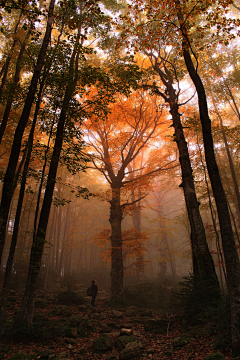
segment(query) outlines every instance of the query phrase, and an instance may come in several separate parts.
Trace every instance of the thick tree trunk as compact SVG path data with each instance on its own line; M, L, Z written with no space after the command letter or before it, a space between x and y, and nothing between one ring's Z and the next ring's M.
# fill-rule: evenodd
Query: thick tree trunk
M221 234L223 251L226 265L227 279L227 283L231 304L231 321L232 341L233 351L235 355L240 355L240 339L239 335L240 331L240 264L238 254L235 246L235 242L225 193L222 184L218 168L215 157L211 126L211 121L209 117L207 100L205 90L201 79L194 65L190 54L189 45L189 41L185 27L180 2L176 1L178 8L178 14L180 26L182 33L182 46L185 63L189 74L194 84L197 91L198 97L200 117L202 126L206 162L208 171L217 208Z
M123 278L124 272L123 268L122 245L122 238L121 225L123 217L122 210L120 203L120 191L121 187L119 185L112 183L112 198L110 202L111 207L110 208L110 219L109 219L111 226L111 287L112 299L114 302L121 303L124 301L123 290Z
M56 175L63 143L64 133L64 128L71 99L73 95L78 78L78 69L79 51L78 47L80 36L80 31L78 31L75 47L72 54L69 71L69 81L66 89L62 107L58 122L54 147L49 169L48 177L42 207L38 224L38 227L31 251L31 257L28 275L27 285L25 291L22 310L20 316L31 324L33 320L37 281L40 270L42 257L45 241L47 228L51 206L53 193L56 180Z
M23 110L17 127L15 133L8 165L4 179L0 209L0 259L2 256L3 249L5 242L5 236L7 220L10 206L13 194L13 185L16 167L18 162L19 155L21 147L22 137L28 120L36 91L39 78L40 78L42 68L44 64L44 61L51 35L53 20L54 22L53 13L55 0L51 0L49 7L49 12L46 30L41 49L39 53L37 62L32 78Z

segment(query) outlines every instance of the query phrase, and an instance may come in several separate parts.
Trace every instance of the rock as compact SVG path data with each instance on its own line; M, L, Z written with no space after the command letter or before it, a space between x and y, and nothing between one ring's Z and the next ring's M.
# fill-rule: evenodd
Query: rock
M180 346L180 348L188 344L189 343L189 339L187 338L179 337L177 337L173 339L172 344L174 349L179 348Z
M95 339L94 338L93 345L93 351L95 352L99 352L99 353L108 351L112 349L112 342L109 336L105 335L101 335L101 336Z
M58 358L62 358L60 359L64 358L67 358L67 356L66 352L62 352L58 354Z
M120 351L121 351L126 347L128 343L133 342L139 342L139 341L137 337L132 335L128 336L129 335L122 335L124 336L119 336L116 340L114 344L116 348Z
M55 356L54 351L49 349L45 350L39 354L40 358L38 359L49 359L49 356L54 355L55 358Z
M123 323L125 324L121 324L121 328L130 329L132 328L132 325L128 323Z
M79 304L78 309L83 311L87 311L88 307L85 305L80 305Z
M99 317L100 320L108 319L106 318L108 317L106 313L101 313Z
M16 296L16 291L14 290L10 290L9 293L10 296Z
M56 356L56 354L52 353L54 354L50 354L48 358L50 360L55 358Z
M100 333L110 333L112 329L107 324L103 323L102 324L100 329Z
M120 318L124 315L123 314L121 311L113 310L112 309L112 313L115 317Z
M72 338L66 338L65 341L67 344L76 345L77 344L77 340Z
M73 345L71 344L67 344L67 349L71 350L72 348L73 350Z
M125 348L121 351L119 356L119 360L129 360L139 358L140 352L140 347L138 342L136 341L135 341L127 344Z
M122 328L120 332L120 335L128 335L128 336L133 334L133 330L131 329Z

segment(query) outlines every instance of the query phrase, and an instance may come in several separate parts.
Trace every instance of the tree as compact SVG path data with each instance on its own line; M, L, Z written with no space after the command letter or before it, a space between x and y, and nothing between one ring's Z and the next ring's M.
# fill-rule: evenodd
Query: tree
M159 149L155 157L150 154L148 160L143 167L144 169L142 175L139 175L140 169L129 168L129 166L140 154L142 150L148 146L149 142L153 141L165 131L166 120L162 109L156 98L147 97L142 91L138 91L128 99L121 97L117 99L117 103L111 107L110 112L103 121L98 120L93 116L86 124L86 128L85 132L88 137L87 143L92 151L92 161L94 166L104 177L110 185L111 189L109 196L110 209L111 239L111 282L112 300L122 302L123 300L123 276L122 233L121 227L123 216L123 211L127 205L132 205L141 199L139 198L133 201L127 199L124 204L124 195L126 196L130 185L135 187L140 186L142 181L150 181L151 177L169 168L169 163L163 150ZM132 191L130 186L130 195Z

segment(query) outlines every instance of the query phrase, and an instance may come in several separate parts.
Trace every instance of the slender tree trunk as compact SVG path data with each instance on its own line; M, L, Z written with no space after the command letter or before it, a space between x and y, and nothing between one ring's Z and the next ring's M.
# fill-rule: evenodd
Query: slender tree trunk
M205 152L205 157L208 171L217 208L221 234L222 244L225 260L227 276L227 283L231 304L231 322L232 344L234 355L240 355L240 270L240 264L238 254L235 246L235 242L225 193L222 184L218 168L215 157L211 126L211 121L209 117L207 100L205 90L201 79L194 65L190 54L189 45L189 38L185 26L180 1L179 0L175 1L178 7L178 15L182 37L182 47L185 63L189 74L197 90L200 116L202 127Z
M4 179L0 209L0 259L2 256L3 249L5 242L5 235L6 229L7 219L12 198L13 194L13 185L16 167L17 166L21 145L23 133L28 121L34 98L36 92L38 81L40 77L42 68L44 64L44 61L47 50L51 35L53 20L54 22L53 13L55 0L51 0L49 7L49 11L47 25L45 35L43 41L42 46L39 53L37 62L32 78L23 110L17 127L15 133L8 165L5 175Z
M7 299L8 293L11 277L13 261L14 256L17 242L18 232L23 202L26 184L27 180L27 176L32 150L33 144L34 132L37 120L38 112L39 112L42 94L44 84L44 80L41 84L39 92L38 99L35 111L32 125L28 140L27 149L26 160L24 166L21 184L16 213L12 238L9 254L6 267L5 274L4 282L2 291L0 303L1 309L0 317L1 331L4 332L5 330L7 318Z
M80 31L78 31L74 50L71 57L69 71L69 81L66 89L62 107L58 122L54 147L49 169L48 177L41 211L35 239L32 245L31 254L31 259L28 276L27 284L24 296L24 305L22 308L21 317L25 319L31 324L33 320L37 281L40 270L41 262L45 241L46 233L49 217L56 178L57 170L63 143L65 123L69 107L76 85L78 78L78 64L80 52L78 47L80 36Z
M112 198L110 202L110 219L109 219L111 226L111 285L112 301L122 303L124 299L123 292L123 278L124 272L123 268L122 245L122 236L121 225L123 217L122 210L120 202L120 191L121 187L119 185L112 183Z

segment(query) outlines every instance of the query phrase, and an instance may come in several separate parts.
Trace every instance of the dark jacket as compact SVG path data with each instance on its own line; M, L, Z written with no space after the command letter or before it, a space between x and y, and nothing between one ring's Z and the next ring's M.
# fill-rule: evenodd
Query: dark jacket
M95 296L96 297L98 292L98 288L96 284L93 284L92 287L92 296Z

